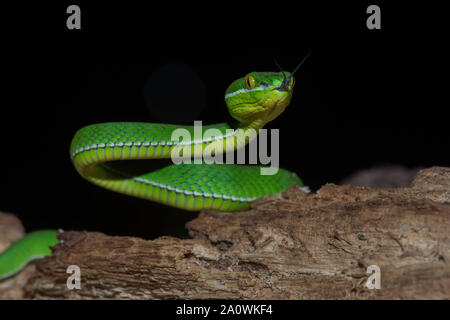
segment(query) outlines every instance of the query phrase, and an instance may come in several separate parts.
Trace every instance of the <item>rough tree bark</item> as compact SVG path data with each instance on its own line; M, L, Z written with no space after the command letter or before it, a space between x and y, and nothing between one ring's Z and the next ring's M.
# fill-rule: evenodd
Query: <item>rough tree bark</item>
M251 211L234 213L202 211L196 219L186 224L192 239L183 240L171 237L161 237L151 241L130 237L115 237L93 232L65 232L60 234L61 243L53 248L54 254L30 267L14 278L0 284L0 297L57 298L85 299L98 298L164 299L171 298L202 299L206 298L249 299L450 299L450 168L434 167L419 172L409 188L373 188L328 184L315 193L307 194L293 187L281 194L265 197L253 203ZM0 236L4 246L23 233L20 224L10 216L0 216ZM68 290L66 267L77 264L81 269L81 290ZM369 265L378 265L381 270L381 289L367 289L365 284L369 275L366 271Z

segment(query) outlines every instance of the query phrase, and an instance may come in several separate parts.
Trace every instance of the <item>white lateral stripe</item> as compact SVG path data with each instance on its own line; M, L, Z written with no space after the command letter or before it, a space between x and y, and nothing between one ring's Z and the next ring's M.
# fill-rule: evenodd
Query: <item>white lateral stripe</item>
M229 98L241 93L246 93L256 91L261 91L267 88L266 86L261 86L261 85L257 87L249 90L244 88L231 93L229 93L225 95L225 99Z
M185 141L179 142L175 141L165 142L167 141L155 142L140 142L142 141L131 142L123 143L125 142L114 143L110 143L107 145L103 143L101 144L95 144L88 146L79 148L73 152L71 156L72 160L77 155L83 152L95 149L100 149L108 147L117 147L130 146L128 147L137 146L160 146L158 145L165 146L169 146L186 145L207 143L224 139L237 135L238 131L234 130L233 132L226 134L222 136L214 137L202 140Z
M210 138L203 140L184 141L180 142L173 142L173 144L178 145L182 145L199 144L211 142L220 140L233 136L237 134L237 130L234 130L234 131L228 134L225 134L225 135L212 138Z
M195 191L195 192L190 191L171 187L170 186L151 181L142 178L136 177L131 177L131 179L146 184L150 184L150 185L171 191L173 191L176 193L182 193L186 195L202 196L205 197L221 198L225 200L231 200L237 202L249 202L253 201L257 199L257 197L247 198L243 197L239 197L239 198L231 196L216 194L215 193L211 194L204 193Z
M205 197L221 198L225 200L231 200L237 202L250 202L255 200L259 197L245 198L247 197L239 197L239 198L231 196L212 193L212 194L197 191L193 191L176 188L170 186L148 180L143 178L137 177L132 177L116 169L113 169L104 165L105 164L99 164L104 168L111 171L130 179L134 180L141 183L148 184L152 186L157 187L178 193L182 193L186 195L202 196Z

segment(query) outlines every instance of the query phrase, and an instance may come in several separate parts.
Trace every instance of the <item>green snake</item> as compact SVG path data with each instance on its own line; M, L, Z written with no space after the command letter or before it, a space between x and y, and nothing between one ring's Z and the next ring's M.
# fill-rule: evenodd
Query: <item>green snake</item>
M229 113L239 123L233 127L225 123L203 126L203 132L213 128L216 133L212 137L202 136L199 141L195 139L195 127L153 123L124 122L95 124L84 127L75 134L70 147L70 155L75 169L87 180L102 187L118 192L187 210L211 209L225 211L248 210L252 201L265 195L281 192L293 184L301 187L304 183L293 173L281 168L273 175L261 175L261 166L212 163L186 163L172 164L150 172L134 172L133 167L146 162L140 160L170 158L173 154L183 156L186 151L193 159L200 157L209 149L211 156L241 148L257 137L258 130L281 114L291 101L294 84L294 74L301 62L292 73L284 71L276 72L252 72L232 82L225 94L225 100ZM29 262L52 254L50 248L59 242L56 230L44 230L30 233L10 247L0 255L0 279L6 278L17 273ZM176 129L183 129L192 138L180 141L173 139L172 135Z

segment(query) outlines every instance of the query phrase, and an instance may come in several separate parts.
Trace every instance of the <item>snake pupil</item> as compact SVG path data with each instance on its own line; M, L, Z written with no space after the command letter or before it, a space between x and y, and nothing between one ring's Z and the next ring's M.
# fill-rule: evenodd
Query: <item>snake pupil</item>
M244 81L245 83L246 88L249 90L254 88L255 84L255 79L251 76L247 76Z

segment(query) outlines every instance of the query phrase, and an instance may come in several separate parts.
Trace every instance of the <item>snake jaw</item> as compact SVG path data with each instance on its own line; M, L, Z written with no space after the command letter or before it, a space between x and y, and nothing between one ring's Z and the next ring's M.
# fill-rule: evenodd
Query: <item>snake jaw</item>
M286 108L289 104L291 100L292 96L292 91L288 89L286 90L282 90L274 89L269 92L265 95L266 99L263 103L264 112L260 115L262 118L265 124L275 119L282 113L283 113Z

